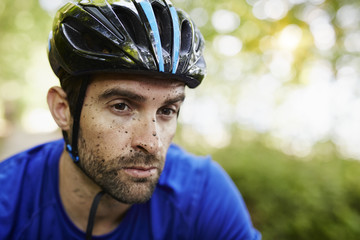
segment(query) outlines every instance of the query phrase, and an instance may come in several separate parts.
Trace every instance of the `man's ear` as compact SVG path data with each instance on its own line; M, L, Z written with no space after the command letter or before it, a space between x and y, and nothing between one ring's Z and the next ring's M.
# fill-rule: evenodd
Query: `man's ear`
M60 128L64 131L68 131L70 128L72 119L71 117L69 105L67 100L67 96L64 90L60 87L55 86L50 88L47 95L47 100L50 111L55 121Z

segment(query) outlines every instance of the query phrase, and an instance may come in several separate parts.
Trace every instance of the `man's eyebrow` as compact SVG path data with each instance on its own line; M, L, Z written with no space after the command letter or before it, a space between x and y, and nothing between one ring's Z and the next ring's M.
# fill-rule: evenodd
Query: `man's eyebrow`
M112 97L124 97L137 102L145 102L146 100L147 99L143 96L135 93L134 92L122 89L118 89L114 88L116 89L110 89L105 91L100 95L99 96L99 100L104 100L108 99Z
M167 99L166 99L164 103L165 105L169 105L174 104L178 102L183 102L185 99L185 94L179 94L179 95L173 98Z

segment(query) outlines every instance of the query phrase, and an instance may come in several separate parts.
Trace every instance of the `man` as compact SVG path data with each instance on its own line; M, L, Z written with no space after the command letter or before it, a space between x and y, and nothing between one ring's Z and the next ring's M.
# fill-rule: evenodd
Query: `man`
M210 159L192 156L171 143L176 130L178 113L185 97L184 90L186 85L192 89L200 84L205 74L205 63L203 57L203 38L185 12L173 7L169 0L101 0L69 3L58 11L49 41L49 59L53 70L60 80L61 87L53 87L48 91L47 101L54 120L63 131L64 139L38 146L5 160L0 166L0 239L145 239L260 239L260 235L253 227L245 205L237 189L223 170Z

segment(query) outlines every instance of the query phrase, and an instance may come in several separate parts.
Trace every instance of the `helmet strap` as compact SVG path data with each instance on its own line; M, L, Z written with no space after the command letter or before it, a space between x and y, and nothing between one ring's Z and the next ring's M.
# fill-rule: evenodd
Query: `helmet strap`
M86 232L86 240L91 240L92 238L92 234L96 212L98 205L101 199L101 198L105 193L104 191L100 191L95 197L91 206L89 216Z
M78 151L78 138L80 125L80 121L81 113L85 97L85 96L89 81L87 79L83 79L81 85L74 114L73 118L72 139L71 144L69 141L68 134L64 131L63 130L63 134L66 146L66 149L71 157L75 163L78 163L80 159L79 160Z

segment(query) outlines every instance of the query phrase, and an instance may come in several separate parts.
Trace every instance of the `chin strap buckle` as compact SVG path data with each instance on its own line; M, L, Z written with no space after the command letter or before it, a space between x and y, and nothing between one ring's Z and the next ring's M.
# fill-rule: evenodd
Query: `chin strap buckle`
M67 143L66 148L70 156L76 164L77 163L79 162L79 156L77 154L73 153L72 148L70 144L68 144Z

